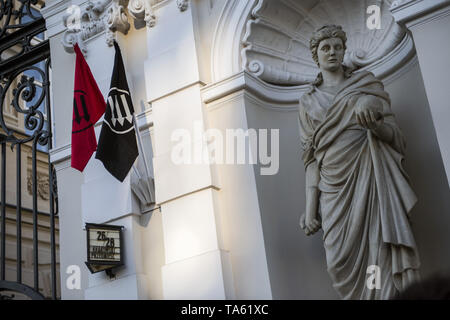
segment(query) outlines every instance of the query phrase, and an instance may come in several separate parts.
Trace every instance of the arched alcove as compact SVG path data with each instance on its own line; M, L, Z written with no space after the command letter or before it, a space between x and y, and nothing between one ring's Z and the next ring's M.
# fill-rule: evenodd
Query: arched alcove
M311 57L309 46L309 40L314 30L326 24L340 24L346 32L348 38L345 62L349 67L372 71L377 77L384 78L394 73L414 55L414 46L411 38L404 28L396 23L390 11L392 0L363 1L359 0L312 0L304 1L282 0L253 0L247 1L229 0L223 10L216 28L212 48L212 78L214 82L228 77L244 69L262 80L272 84L283 86L291 86L302 85L315 79L318 69ZM370 23L375 12L367 9L372 6L379 8L380 28L374 28Z

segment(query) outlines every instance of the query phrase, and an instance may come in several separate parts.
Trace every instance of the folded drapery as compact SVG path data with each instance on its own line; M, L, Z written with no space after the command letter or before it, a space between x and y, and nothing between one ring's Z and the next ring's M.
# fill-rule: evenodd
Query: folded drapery
M417 279L420 264L415 242L408 219L408 214L416 202L416 197L409 184L408 178L402 166L405 144L403 137L390 108L390 100L381 82L369 72L360 72L345 80L335 96L314 87L300 99L299 114L303 160L306 167L316 160L320 171L320 210L328 270L335 288L342 297L348 299L389 299L407 284ZM393 132L392 141L382 141L372 131L362 128L356 121L354 110L359 98L365 95L373 95L383 102L384 125L389 126ZM367 268L372 265L378 266L381 274L381 288L377 290L371 289L366 285Z

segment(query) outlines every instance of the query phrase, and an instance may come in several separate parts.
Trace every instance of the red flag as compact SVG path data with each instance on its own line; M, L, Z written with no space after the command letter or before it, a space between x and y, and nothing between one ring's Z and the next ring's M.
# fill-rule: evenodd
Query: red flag
M75 44L74 48L76 55L75 78L74 87L73 110L72 133L71 154L72 152L71 163L72 167L82 172L87 164L90 158L97 147L97 142L95 136L94 125L100 118L104 114L106 106L103 96L97 85L88 65L83 56L78 45L79 44Z

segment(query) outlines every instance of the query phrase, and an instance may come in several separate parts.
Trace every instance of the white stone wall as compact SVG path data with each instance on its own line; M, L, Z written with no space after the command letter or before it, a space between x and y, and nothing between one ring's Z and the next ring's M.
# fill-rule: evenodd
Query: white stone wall
M174 0L159 1L154 7L156 25L136 30L130 17L131 28L126 36L116 32L116 39L121 47L146 155L154 171L158 209L142 216L130 188L129 177L122 184L113 179L98 160L91 159L83 174L70 168L70 144L74 67L74 55L66 53L61 45L63 12L71 4L84 5L85 1L54 0L48 2L48 30L51 41L52 67L52 94L55 143L51 155L57 169L60 211L61 278L63 299L231 299L260 299L337 298L326 271L325 258L320 236L307 238L297 224L304 207L304 174L298 134L296 103L304 90L301 86L288 88L267 84L242 70L241 42L251 12L260 1L250 0L209 0L189 1L186 10L181 11ZM422 258L424 276L450 265L450 256L446 251L450 241L446 228L450 221L445 215L450 206L444 168L448 164L440 137L448 136L436 122L441 120L430 108L437 93L424 86L414 53L411 38L407 38L395 52L373 68L385 76L386 89L391 95L393 108L408 143L406 165L419 201L413 213L413 228ZM175 165L170 161L174 144L170 137L174 130L182 128L193 133L195 120L205 128L217 128L223 132L229 128L280 128L280 169L275 176L261 176L258 165ZM85 233L83 227L85 222L124 225L126 265L118 270L116 278L111 280L103 273L91 275L83 264L86 259ZM106 45L104 32L85 42L88 62L103 94L108 93L114 50ZM80 265L82 272L82 290L70 290L65 287L67 265ZM424 30L413 36L423 42L434 30ZM424 49L418 49L420 59L431 60ZM421 68L429 68L420 61ZM393 69L389 63L399 64Z
M50 156L57 170L61 225L63 230L60 242L61 248L62 299L135 299L162 299L161 268L164 258L160 212L156 210L141 216L136 200L131 192L129 178L123 183L117 182L93 156L83 174L70 167L70 152L74 67L75 56L64 51L61 41L63 28L50 28L47 20L51 44L52 66L52 95L55 144ZM94 223L109 223L125 226L124 237L126 266L119 269L115 280L111 281L104 273L91 275L84 264L86 260L86 236L83 225L87 222ZM121 46L129 84L131 90L147 158L151 160L153 153L151 142L152 116L147 104L145 88L143 63L147 54L145 29L138 30L132 29L127 37L118 35L117 40ZM103 33L86 42L89 49L86 59L101 91L106 97L109 87L114 55L114 50L106 45ZM65 273L69 265L78 265L81 270L81 289L68 289L65 284L70 274ZM67 7L71 1L60 1L59 5ZM97 139L100 130L101 122L96 125ZM63 18L59 15L61 25Z

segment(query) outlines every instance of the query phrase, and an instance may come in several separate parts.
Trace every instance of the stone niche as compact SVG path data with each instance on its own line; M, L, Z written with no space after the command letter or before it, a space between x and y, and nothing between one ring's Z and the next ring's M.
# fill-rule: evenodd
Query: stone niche
M383 81L386 90L391 96L393 110L407 141L406 168L419 201L412 212L412 227L418 246L422 262L421 272L424 277L450 266L450 258L445 245L437 247L432 244L438 243L450 245L450 237L443 227L450 225L450 217L441 214L450 210L448 187L420 70L411 35L394 21L390 9L394 1L328 0L266 0L250 1L246 4L232 0L227 2L217 27L212 50L212 65L214 84L205 88L202 92L212 126L233 127L234 123L222 124L228 112L243 112L247 128L280 129L280 143L279 173L272 176L262 176L258 165L254 165L254 172L272 295L274 299L321 299L337 298L326 270L326 260L320 232L311 238L306 237L298 223L305 206L304 174L299 137L297 104L300 97L307 88L307 83L315 79L318 69L312 60L309 48L309 40L313 31L324 24L339 24L346 32L348 38L345 65L371 71ZM368 29L367 22L371 14L367 10L370 5L377 5L380 9L380 29ZM427 149L427 157L422 151Z
M313 81L318 73L318 69L311 57L309 46L310 35L318 28L325 24L334 24L341 25L347 34L347 48L344 62L348 67L368 69L382 77L403 63L386 59L399 51L399 46L405 46L405 42L410 42L405 30L396 23L390 11L391 1L368 1L346 0L322 1L316 0L302 1L280 0L264 0L258 2L252 11L251 16L247 23L242 43L242 67L257 77L267 82L282 85L300 85ZM379 10L379 29L369 29L368 24L373 13L366 13L370 5L375 5ZM387 65L382 71L379 65L385 61ZM410 56L412 48L402 54Z

